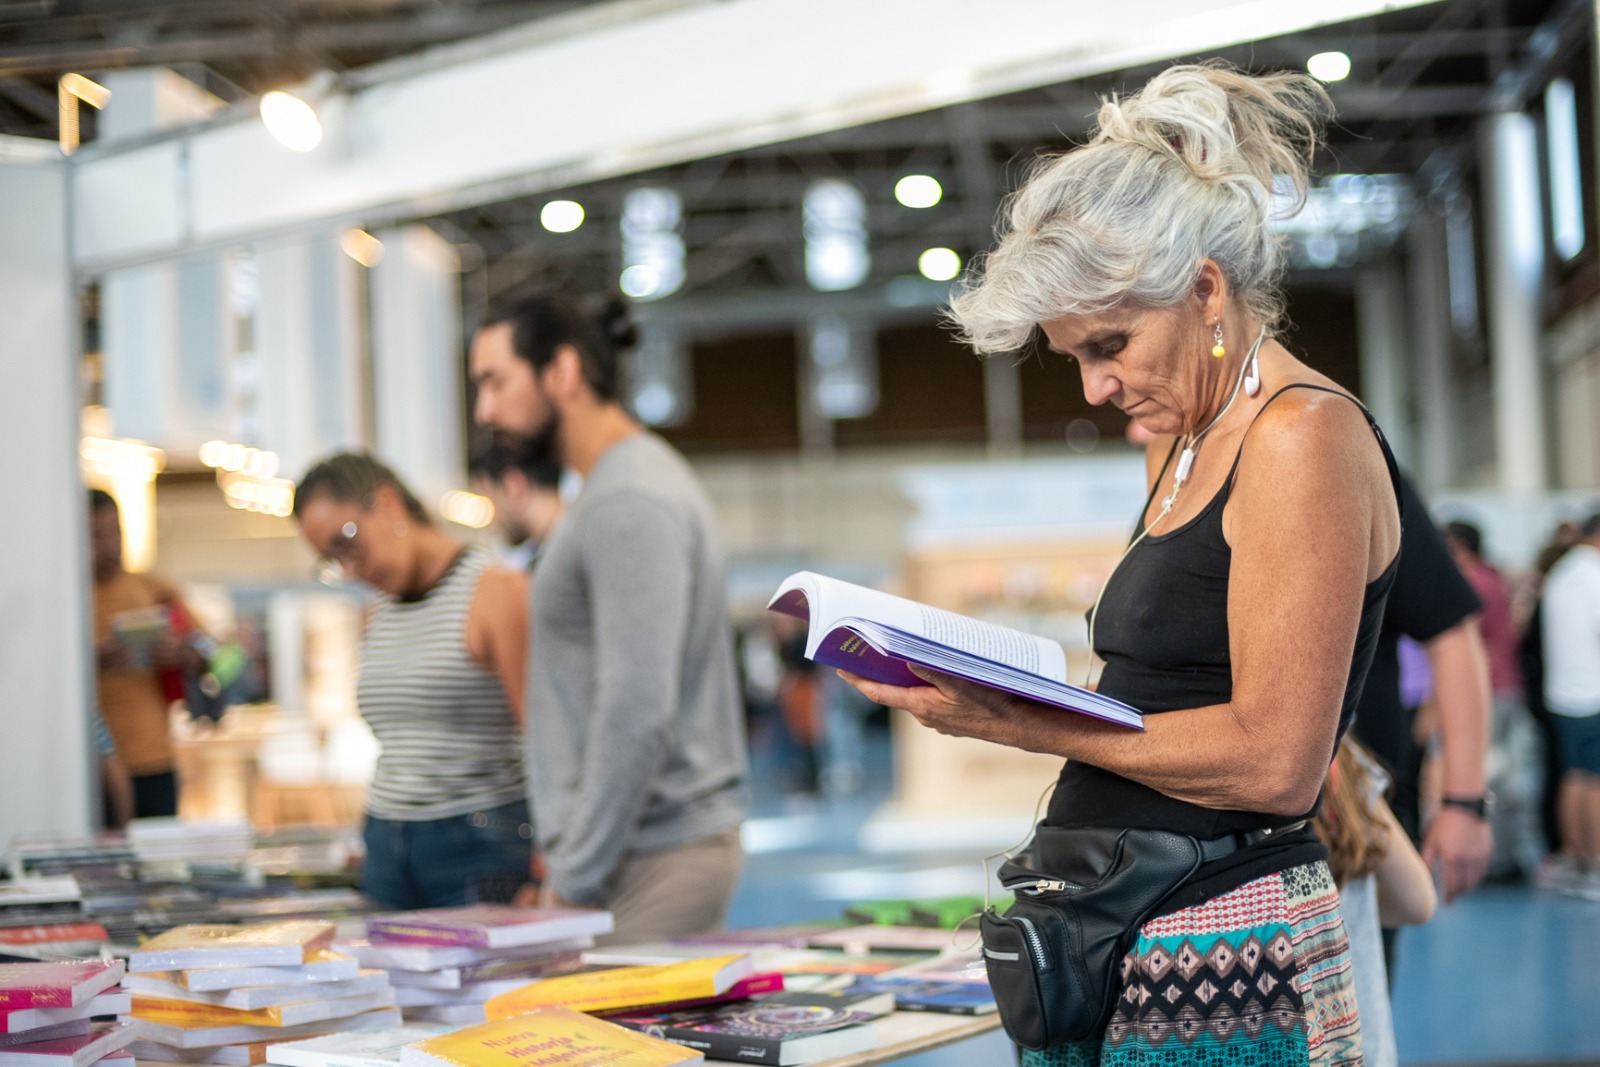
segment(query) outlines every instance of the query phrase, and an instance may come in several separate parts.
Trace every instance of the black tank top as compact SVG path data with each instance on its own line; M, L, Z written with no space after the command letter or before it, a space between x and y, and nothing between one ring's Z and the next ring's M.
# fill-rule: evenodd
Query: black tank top
M1228 591L1232 552L1223 535L1222 517L1239 464L1238 454L1221 488L1197 516L1168 533L1146 537L1129 552L1108 581L1094 624L1095 651L1106 663L1097 689L1151 715L1224 703L1232 698L1232 676L1228 623ZM1046 823L1066 827L1137 827L1169 829L1205 839L1293 823L1316 813L1316 805L1299 817L1215 809L1179 800L1120 775L1080 761L1069 761L1062 770L1049 807ZM1169 903L1179 908L1233 888L1256 877L1325 855L1309 828L1206 865L1193 884L1197 890ZM1365 590L1354 652L1340 713L1339 737L1351 724L1375 647L1399 555ZM1373 417L1362 408L1381 448L1398 493L1398 471L1392 454ZM1309 388L1349 398L1346 393L1307 383L1294 383L1272 394L1262 411L1290 388ZM1154 484L1159 487L1177 449L1176 442Z

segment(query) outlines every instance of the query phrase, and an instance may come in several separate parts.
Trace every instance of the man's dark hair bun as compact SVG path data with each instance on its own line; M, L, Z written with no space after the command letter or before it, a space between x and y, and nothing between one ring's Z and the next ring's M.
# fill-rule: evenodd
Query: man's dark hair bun
M624 350L632 347L638 343L638 331L631 318L629 306L622 296L612 296L602 306L596 319L602 331L616 350Z

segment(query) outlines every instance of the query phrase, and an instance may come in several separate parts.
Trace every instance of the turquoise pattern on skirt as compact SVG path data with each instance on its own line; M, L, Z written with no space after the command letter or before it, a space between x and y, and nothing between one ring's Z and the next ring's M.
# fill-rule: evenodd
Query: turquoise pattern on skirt
M1149 921L1122 963L1120 995L1103 1041L1076 1043L1046 1052L1022 1052L1022 1067L1359 1067L1363 1059L1348 947L1335 888L1325 864L1319 861L1260 878L1204 903Z

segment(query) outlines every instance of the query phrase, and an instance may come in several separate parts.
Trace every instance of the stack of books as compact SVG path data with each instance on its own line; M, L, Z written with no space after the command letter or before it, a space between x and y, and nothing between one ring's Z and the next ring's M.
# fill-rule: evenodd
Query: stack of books
M253 830L249 821L186 822L174 817L135 819L129 823L126 831L127 841L141 864L171 862L207 865L243 866L254 844Z
M377 970L362 971L356 959L329 950L335 929L330 922L302 920L239 926L194 925L178 927L147 942L130 957L125 985L133 999L127 1017L135 1031L134 1054L141 1060L241 1065L264 1062L267 1044L342 1031L394 1027L401 1022L387 974Z
M869 1020L894 1010L893 994L860 995L852 991L816 994L786 991L782 974L757 970L757 958L747 953L687 959L663 964L618 967L547 978L488 1001L490 1019L514 1021L533 1012L559 1007L595 1014L608 1022L693 1049L709 1058L777 1065L804 1064L876 1049L879 1036Z
M579 967L581 951L593 945L594 937L611 931L613 922L610 912L575 909L544 909L486 904L370 916L366 922L367 938L340 945L364 965L386 971L407 1022L460 1025L486 1022L485 1004L491 999L551 975L569 972Z
M132 1067L132 1059L123 1052L135 1036L125 1023L94 1023L93 1017L119 1014L128 1010L130 997L116 987L124 974L123 963L92 960L0 964L0 1067L85 1067L115 1058L128 1067Z

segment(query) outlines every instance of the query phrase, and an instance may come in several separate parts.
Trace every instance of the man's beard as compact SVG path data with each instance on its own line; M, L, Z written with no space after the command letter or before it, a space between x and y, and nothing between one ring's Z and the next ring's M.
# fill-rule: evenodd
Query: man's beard
M526 468L538 463L551 462L562 465L560 442L560 412L552 406L545 423L530 436L503 429L497 429L493 436L496 444L509 450L513 455L517 464Z

